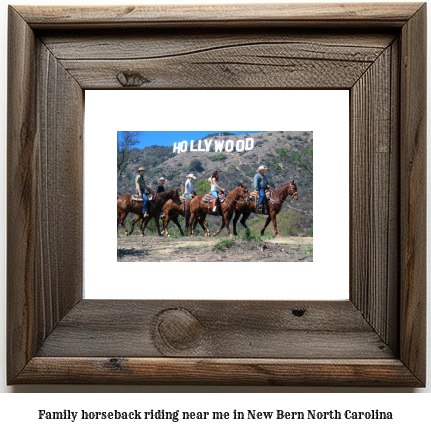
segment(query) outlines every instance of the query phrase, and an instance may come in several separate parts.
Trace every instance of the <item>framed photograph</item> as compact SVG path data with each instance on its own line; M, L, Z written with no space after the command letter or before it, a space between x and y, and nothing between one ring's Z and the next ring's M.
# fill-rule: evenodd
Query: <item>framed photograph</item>
M116 92L96 90L86 92L85 104L84 187L84 291L86 299L119 299L280 300L347 300L349 295L349 92L345 90L170 90L133 90ZM143 206L138 197L133 198L140 167L144 169L145 188L158 192L162 186L167 196L178 190L179 204L169 200L159 206L159 229L169 233L159 237L154 216L150 218L143 237L138 223L143 220ZM113 231L111 218L96 218L100 211L100 201L94 199L94 185L99 182L101 171L95 167L113 167L118 160L118 173L112 169L102 173L105 190L116 191L120 205L118 234ZM210 177L217 170L219 185L230 192L245 184L249 191L245 198L226 197L228 220L232 236L228 236L222 212L212 213L213 197L208 201L204 194L211 189ZM256 213L255 180L262 165L269 192L269 210L274 209L273 215L279 233L276 237L271 215ZM190 201L183 200L186 186L195 192L204 212L204 224L195 226L194 235L190 235ZM163 273L167 265L174 276L169 283L137 279L136 274ZM273 266L281 283L269 285L266 265ZM211 274L209 286L214 288L202 290L202 283L190 283L191 275L207 280ZM331 286L322 290L319 281L325 274L332 279ZM278 202L274 198L292 185L292 195L282 196ZM336 198L329 185L332 177L337 179ZM215 125L224 125L223 131L203 130ZM116 211L113 199L106 203L112 214ZM334 257L337 257L338 272L331 271ZM254 281L245 291L242 285L245 279ZM261 131L249 130L255 124L261 125ZM244 131L230 130L236 126L246 127ZM222 276L229 284L220 283L219 271ZM119 153L115 152L114 139L118 144ZM187 109L179 109L187 100ZM149 209L157 207L149 201ZM288 267L274 264L290 263ZM201 130L193 131L197 124Z
M371 4L305 4L144 7L9 7L8 90L8 118L7 357L8 385L29 383L262 385L383 386L421 387L425 385L426 259L426 47L426 3L375 3ZM310 263L262 263L251 272L242 271L240 281L223 276L223 268L245 263L223 262L216 282L238 294L232 298L212 296L207 278L187 277L188 285L201 283L202 296L185 294L176 296L159 295L158 287L186 276L166 262L155 262L137 273L135 281L149 286L141 298L90 298L85 294L93 284L122 291L122 283L102 282L102 274L111 266L108 261L99 270L100 278L86 279L94 254L86 252L88 196L100 207L93 217L95 231L101 219L107 219L113 233L113 192L106 184L99 165L100 178L90 187L84 147L98 145L83 134L88 125L84 107L95 89L110 93L138 92L144 99L189 91L227 92L245 91L249 94L270 91L279 100L272 112L283 111L283 91L348 91L349 137L345 147L349 155L343 169L348 169L348 259L342 263L335 257L321 271L317 254ZM346 299L330 300L271 295L273 285L301 292L301 280L287 277L293 264L309 266L321 291L329 288L339 272L344 275ZM321 184L334 209L346 183L336 176ZM240 148L254 128L273 134L272 128L255 123L240 126L243 133L235 141ZM253 287L253 271L260 273L262 293L257 299L240 293ZM117 273L125 268L113 250ZM124 125L123 131L151 130ZM313 126L298 130L314 134ZM234 129L225 123L217 131ZM208 138L191 135L187 141ZM103 128L111 129L108 118ZM281 128L281 133L296 130Z

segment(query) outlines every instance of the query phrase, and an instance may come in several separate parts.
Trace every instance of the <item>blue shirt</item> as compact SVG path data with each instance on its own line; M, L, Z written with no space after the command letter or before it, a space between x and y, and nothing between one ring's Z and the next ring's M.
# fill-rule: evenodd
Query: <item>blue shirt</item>
M268 183L266 176L258 172L254 177L254 186L255 190L265 189L267 187Z
M185 184L185 188L188 189L188 193L191 194L193 191L193 185L188 179Z

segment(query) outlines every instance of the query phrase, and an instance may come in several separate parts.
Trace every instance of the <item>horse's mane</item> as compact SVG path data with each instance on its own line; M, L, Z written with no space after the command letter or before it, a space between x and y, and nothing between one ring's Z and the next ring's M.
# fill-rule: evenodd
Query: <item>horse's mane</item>
M288 186L293 184L293 181L291 182L286 183L279 187L280 188L275 189L275 191L279 191L284 189L288 187ZM296 184L295 185L296 187Z
M169 195L176 191L176 190L177 189L173 188L169 190L164 192L157 193L160 197L164 198Z
M235 188L231 191L229 191L226 193L226 197L229 194L234 192L238 190L239 192L239 189L243 189L247 190L247 185L245 184L241 185L240 185Z

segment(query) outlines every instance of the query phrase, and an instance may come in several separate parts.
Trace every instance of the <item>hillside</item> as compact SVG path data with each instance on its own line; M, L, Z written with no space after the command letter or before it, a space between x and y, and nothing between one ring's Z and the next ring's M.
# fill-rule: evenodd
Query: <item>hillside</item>
M162 176L167 179L166 188L180 187L183 192L187 173L193 173L197 178L195 185L195 190L200 193L209 188L208 178L214 170L218 170L220 174L219 182L222 187L232 191L240 182L247 183L249 190L253 190L253 179L259 165L267 166L266 175L272 188L277 188L294 179L297 183L300 196L299 200L283 206L283 213L287 210L296 214L296 223L299 227L299 231L308 231L312 228L313 208L313 196L312 179L289 164L282 166L282 171L278 170L272 165L277 149L299 149L312 146L313 138L312 132L294 131L287 132L275 131L269 131L246 135L237 135L225 133L210 137L216 139L241 139L252 136L255 140L255 146L253 150L245 152L214 152L213 146L209 152L195 152L173 153L172 147L155 146L133 150L133 161L127 168L117 183L117 194L121 195L134 192L134 179L140 166L144 166L147 171L145 177L148 185L155 188L158 184L157 180Z

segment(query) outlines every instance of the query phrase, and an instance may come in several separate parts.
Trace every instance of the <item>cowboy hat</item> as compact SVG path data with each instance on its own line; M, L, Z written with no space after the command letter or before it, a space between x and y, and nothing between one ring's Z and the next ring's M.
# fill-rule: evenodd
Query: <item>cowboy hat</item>
M160 177L158 181L159 183L163 180L164 181L166 180L162 177L161 178Z
M147 170L143 167L140 167L138 170L138 172L142 171L146 171Z
M191 173L187 175L187 179L188 178L196 179L196 177L192 174Z
M266 168L262 165L263 166L259 166L259 169L258 167L257 172L259 172L261 170L265 170Z

